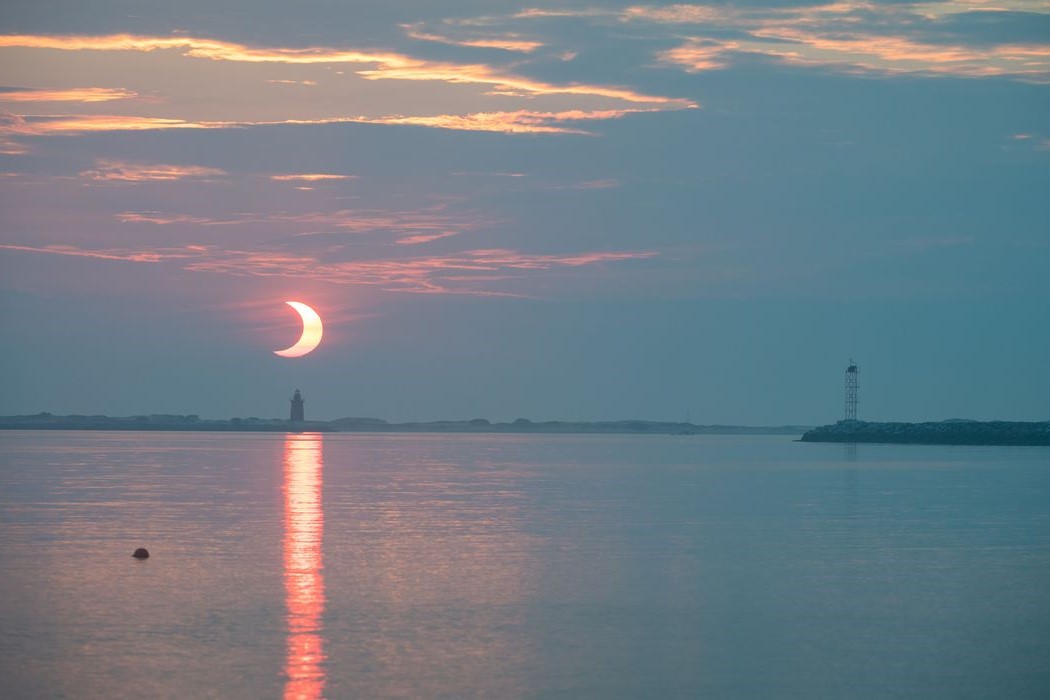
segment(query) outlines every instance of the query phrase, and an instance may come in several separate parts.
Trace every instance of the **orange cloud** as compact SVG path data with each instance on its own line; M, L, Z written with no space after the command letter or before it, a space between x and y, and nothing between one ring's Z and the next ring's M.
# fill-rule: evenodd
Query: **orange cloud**
M582 95L604 97L635 103L645 103L673 108L694 107L695 103L687 99L643 94L624 88L585 84L558 85L504 73L484 64L464 64L429 61L391 52L369 52L337 49L325 47L289 48L278 47L255 48L231 42L190 37L152 37L120 34L100 36L14 35L0 36L0 47L43 48L63 50L128 51L175 50L188 57L227 61L311 64L355 63L376 66L356 71L359 76L372 80L394 79L492 85L502 94L559 95Z
M630 114L657 111L653 109L628 108L609 110L569 110L558 112L539 112L524 110L509 112L492 112L461 115L407 116L368 118L361 118L355 121L383 124L413 125L469 131L490 131L506 133L533 133L586 135L591 133L579 128L564 126L565 122L614 119Z
M972 77L1002 77L1037 83L1050 83L1050 47L1045 44L985 44L961 40L949 45L936 39L922 40L924 30L932 37L942 35L943 27L932 24L964 13L1006 11L1047 14L1046 3L1040 0L999 0L991 5L981 0L951 0L947 2L875 3L864 0L841 0L824 4L784 7L696 4L636 5L619 10L590 8L578 10L529 9L506 18L502 21L568 17L626 24L643 23L688 27L699 34L689 38L680 46L656 53L660 62L694 72L725 69L734 54L760 55L782 63L825 68L840 71ZM488 27L497 24L497 18L486 18ZM470 20L459 20L458 24L469 26ZM727 30L734 39L725 40Z
M573 127L560 126L559 122L614 119L628 114L659 111L655 109L628 108L604 110L569 110L558 112L539 112L524 110L509 112L493 112L458 115L412 116L359 116L313 119L298 119L232 122L224 121L191 121L176 119L111 115L0 115L0 143L8 143L22 153L23 148L10 141L11 136L30 136L63 135L107 131L130 131L172 129L220 129L283 125L319 125L345 123L412 125L459 130L499 132L511 134L528 133L588 134L585 130Z
M181 128L208 128L222 126L238 126L234 124L191 122L179 119L112 115L6 115L7 119L0 120L0 134L13 134L27 136L129 130L133 131Z
M730 29L745 36L728 41L715 36L694 36L678 47L657 53L661 62L695 72L725 68L732 53L762 55L783 63L890 74L904 73L974 77L999 76L1035 82L1050 82L1050 46L1043 44L948 44L936 41L923 41L920 37L929 23L962 13L993 9L976 1L956 0L949 2L905 5L847 1L818 5L780 8L683 5L629 7L618 16L620 20L676 25L698 25L720 30ZM1037 0L1001 0L994 9L1045 13L1045 5L1039 8ZM878 31L863 31L866 26L878 26Z
M25 102L100 102L116 100L131 99L138 96L136 92L117 88L92 88L43 89L25 88L0 91L0 101Z
M728 67L728 62L724 57L727 52L740 48L737 43L716 41L708 39L693 38L680 46L658 53L657 57L663 64L680 66L689 72L697 72L722 69Z
M141 164L116 161L98 160L95 169L81 172L81 176L97 180L112 181L170 181L191 178L204 178L225 175L225 171L215 168L200 166L191 166L160 164Z
M779 53L775 50L763 50L760 44L748 44L747 51L758 53L766 53L787 62L803 64L839 64L877 72L900 73L904 72L958 75L963 77L1006 76L1035 79L1039 82L1050 81L1050 46L1014 44L975 46L926 43L901 36L867 34L858 32L827 35L812 31L786 27L753 30L752 35L760 39L785 42L780 46L789 48L789 52Z

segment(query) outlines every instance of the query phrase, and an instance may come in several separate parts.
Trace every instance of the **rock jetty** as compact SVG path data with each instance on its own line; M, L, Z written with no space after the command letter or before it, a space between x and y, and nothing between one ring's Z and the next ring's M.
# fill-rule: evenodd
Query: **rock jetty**
M1050 421L1038 422L1028 422L949 420L938 422L910 423L892 422L841 421L835 424L818 427L803 434L801 441L810 442L974 445L1050 446Z

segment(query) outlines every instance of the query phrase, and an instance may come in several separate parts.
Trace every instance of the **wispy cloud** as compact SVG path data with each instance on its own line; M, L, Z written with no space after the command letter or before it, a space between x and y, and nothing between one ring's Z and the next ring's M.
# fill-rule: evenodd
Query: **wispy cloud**
M478 171L455 171L448 174L455 176L471 176L494 177L524 178L529 176L525 173L515 172L500 172Z
M455 38L425 31L422 24L402 25L409 37L414 39L464 47L498 49L513 52L530 53L544 46L543 42L524 39L519 35L514 34L495 36L475 36L460 38Z
M196 129L241 126L235 123L217 123L195 122L178 119L114 115L4 115L5 119L0 119L0 133L27 136L37 136L53 134L69 134L111 131L132 131L192 128Z
M43 88L0 88L0 102L6 101L13 102L81 102L88 103L130 99L137 97L137 93L129 90L114 88L89 87L83 88L49 89Z
M0 245L0 249L15 251L137 263L172 263L186 270L241 276L270 277L308 277L313 280L335 284L375 286L387 291L434 294L452 294L490 296L514 296L518 294L490 288L491 282L518 279L530 273L583 267L651 258L657 255L654 251L587 252L571 254L530 254L510 249L480 249L440 256L424 256L369 260L326 261L314 256L265 251L252 251L196 245L149 249L114 248L106 249L88 249L64 245L36 246Z
M225 175L225 171L211 167L165 164L146 164L107 160L97 160L95 168L81 172L80 175L94 180L139 182L144 181L171 181L192 178L206 178Z
M631 26L657 25L667 27L679 41L678 45L655 52L660 66L673 66L692 72L726 69L738 58L760 56L777 63L842 72L877 74L985 78L994 77L1041 83L1050 82L1050 44L980 41L966 34L953 34L948 21L956 17L988 16L990 22L1005 11L1050 15L1050 7L1038 0L953 0L919 3L876 3L865 0L845 1L795 6L696 4L637 5L625 8L529 9L504 18L488 17L483 23L492 31L539 19L570 18L627 32Z
M278 174L270 175L269 179L277 181L299 181L310 182L351 179L356 179L357 175L317 173L294 173L292 174Z
M444 203L427 208L406 211L367 209L346 209L327 212L288 212L242 213L221 217L213 217L156 211L124 211L115 217L122 223L167 226L272 226L290 235L310 235L322 230L336 231L346 233L387 233L398 237L425 236L441 237L478 230L498 223L495 219L474 211L452 212Z
M678 46L658 53L658 59L665 65L676 65L692 72L727 68L734 55L759 55L781 63L853 72L969 77L1003 77L1034 82L1050 82L1050 44L977 43L961 35L950 41L941 20L954 14L977 12L995 13L999 7L957 1L922 5L845 2L786 8L750 8L677 5L660 7L640 6L627 9L622 16L623 21L641 21L706 29L709 33L695 34ZM732 40L718 34L731 30L737 35ZM929 7L937 7L936 16L925 12Z
M594 190L611 189L620 187L622 183L616 179L609 178L582 182L572 186L573 189L588 190Z
M626 115L658 111L657 109L625 108L604 110L568 110L557 112L541 112L525 110L425 116L354 116L313 119L292 119L268 121L190 121L178 119L113 115L0 115L0 143L7 142L20 153L25 150L11 138L56 135L68 135L112 131L136 131L174 129L235 129L263 126L291 125L300 126L355 123L386 125L407 125L456 130L497 132L511 134L569 134L588 135L593 133L570 123L616 119Z
M370 118L355 120L370 123L412 125L468 131L488 131L506 133L565 134L587 135L592 132L570 124L576 122L616 119L630 114L657 111L653 109L626 108L613 110L569 110L558 112L540 112L525 110L509 112L492 112L457 115L448 114L433 116L406 116Z
M429 61L398 53L348 50L325 47L290 48L280 47L252 47L231 42L191 37L152 37L121 34L101 36L15 35L0 36L0 47L41 48L75 51L141 51L178 50L183 56L221 61L298 64L362 64L370 67L356 71L357 75L370 80L416 80L454 83L491 85L501 94L566 95L585 95L677 108L694 106L693 102L687 99L645 94L625 88L579 83L560 85L515 75L485 64Z
M751 44L745 48L750 53L762 53L785 62L803 65L836 65L874 72L891 73L941 74L963 77L1011 77L1039 82L1050 81L1050 45L1005 44L986 46L924 42L903 36L891 36L861 32L845 32L828 35L817 31L786 27L772 27L752 31L753 36L774 43L767 48Z
M448 231L430 234L424 234L402 237L395 242L400 245L414 245L423 244L442 239L458 235L459 231Z
M730 62L728 52L740 49L739 43L728 41L719 41L703 38L693 38L678 46L664 51L658 52L657 57L661 64L681 67L690 72L697 72L713 70L720 70L726 68Z
M0 122L0 144L6 152L25 152L25 138L113 131L177 129L222 129L280 125L297 126L355 123L426 126L432 128L522 134L587 133L578 122L614 119L630 113L685 109L698 106L690 99L650 93L625 86L576 81L554 82L516 73L518 64L429 60L394 51L317 47L254 46L221 40L187 36L146 36L123 34L99 35L0 35L0 48L12 62L33 62L35 52L47 52L46 60L62 73L87 81L115 78L111 75L98 75L93 61L78 61L77 53L148 53L150 64L163 69L147 88L133 72L120 75L140 91L149 89L148 101L131 89L101 87L54 89L35 86L8 89L5 93L12 115ZM541 45L512 31L495 34L443 37L448 43L502 48L527 55ZM368 96L355 104L361 112L345 113L347 81L355 81ZM231 97L217 87L205 62L247 64L220 72L222 85L230 85ZM191 75L207 87L203 97L186 95L184 79ZM374 88L360 81L400 81L413 84L402 89ZM283 87L311 86L294 102L279 94ZM106 115L88 108L87 102L104 102L115 106ZM255 90L262 79L276 92L262 99ZM259 75L268 63L282 66L279 76ZM27 114L27 105L63 105ZM327 69L332 79L319 80L319 72ZM447 92L456 95L454 100L442 98Z

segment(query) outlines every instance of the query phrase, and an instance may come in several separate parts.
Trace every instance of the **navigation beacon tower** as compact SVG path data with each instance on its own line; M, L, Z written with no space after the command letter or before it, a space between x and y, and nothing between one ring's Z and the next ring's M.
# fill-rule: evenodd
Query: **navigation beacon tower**
M303 399L299 389L296 389L292 398L291 399L291 405L290 422L305 422L304 405L304 399Z
M857 366L851 358L845 372L845 420L849 421L853 421L857 420L858 391L858 379L859 371Z

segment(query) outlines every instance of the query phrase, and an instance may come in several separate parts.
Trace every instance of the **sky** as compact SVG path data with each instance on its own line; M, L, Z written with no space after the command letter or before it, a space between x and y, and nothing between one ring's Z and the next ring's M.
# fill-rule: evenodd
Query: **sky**
M292 391L302 389L308 418L607 420L641 419L751 425L822 424L842 418L844 369L851 358L860 366L860 418L870 420L1050 420L1050 5L1032 0L894 2L651 4L565 0L512 3L498 0L238 1L65 0L5 4L0 13L0 346L0 414L197 414L205 418L286 417ZM296 342L301 326L285 300L307 302L324 318L325 336L316 351L296 359L272 354Z

